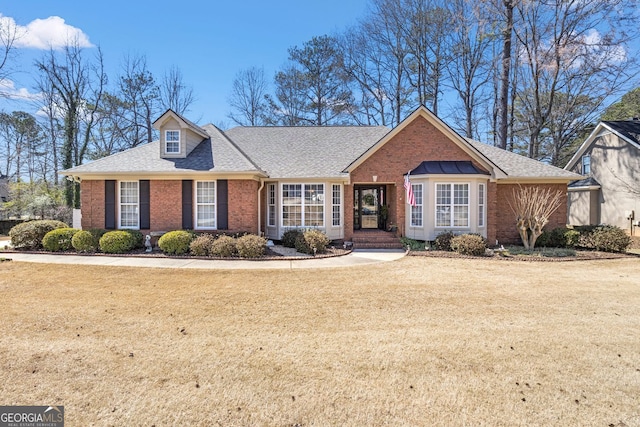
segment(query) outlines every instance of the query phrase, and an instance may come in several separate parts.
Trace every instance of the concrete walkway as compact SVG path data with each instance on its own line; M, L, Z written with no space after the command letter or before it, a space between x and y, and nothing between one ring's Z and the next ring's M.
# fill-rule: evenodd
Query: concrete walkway
M356 250L344 256L325 258L310 258L290 260L268 260L260 261L238 260L208 260L181 258L141 257L127 257L76 255L34 254L7 252L0 252L0 257L8 258L16 261L27 262L61 264L90 265L141 267L166 268L213 269L309 269L345 267L374 264L392 261L402 258L405 254L404 250Z

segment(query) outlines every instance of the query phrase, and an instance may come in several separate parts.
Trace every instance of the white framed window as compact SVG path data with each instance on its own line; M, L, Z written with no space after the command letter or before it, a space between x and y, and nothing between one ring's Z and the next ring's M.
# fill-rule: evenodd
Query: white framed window
M460 184L456 183L436 183L436 227L469 227L469 183L464 183Z
M590 154L587 154L582 156L582 174L585 175L590 175Z
M423 227L423 184L411 184L415 200L415 206L411 206L411 221L410 223L411 227Z
M341 226L341 185L337 184L332 184L332 226Z
M196 201L195 218L195 229L216 229L216 208L215 204L216 196L216 190L215 181L197 181L195 190L196 194L195 201Z
M485 203L486 205L485 196L485 184L481 183L478 186L478 227L485 227Z
M180 153L180 130L165 130L165 153Z
M119 181L119 228L132 229L139 229L139 181Z
M324 227L324 184L282 184L282 227Z
M276 225L276 184L268 184L267 189L267 206L268 204L267 213L267 225L272 227Z

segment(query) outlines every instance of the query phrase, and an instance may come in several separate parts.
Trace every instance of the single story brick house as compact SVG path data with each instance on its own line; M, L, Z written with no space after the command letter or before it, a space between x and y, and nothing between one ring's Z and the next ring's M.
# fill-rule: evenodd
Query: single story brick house
M81 200L82 228L133 228L145 232L177 229L247 231L278 240L288 228L320 228L333 240L349 240L369 230L393 230L398 234L421 240L432 240L443 231L480 233L492 242L519 241L514 218L508 202L518 185L536 185L560 190L566 195L568 182L579 179L579 175L475 141L463 138L425 107L420 107L394 128L379 126L275 127L237 127L223 131L212 125L198 126L169 109L153 123L160 133L160 140L60 172L81 182ZM566 225L567 211L565 203L551 218L550 227ZM408 205L404 183L408 173L416 204Z

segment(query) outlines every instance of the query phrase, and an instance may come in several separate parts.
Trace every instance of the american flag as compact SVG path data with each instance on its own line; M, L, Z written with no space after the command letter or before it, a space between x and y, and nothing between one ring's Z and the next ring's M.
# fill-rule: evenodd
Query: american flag
M416 202L412 187L410 180L410 170L405 177L404 183L404 187L406 190L406 197L407 203L411 205L412 206L416 206Z

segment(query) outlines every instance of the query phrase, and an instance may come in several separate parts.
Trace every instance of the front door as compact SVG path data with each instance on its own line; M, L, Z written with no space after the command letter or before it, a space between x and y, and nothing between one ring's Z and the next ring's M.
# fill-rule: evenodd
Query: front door
M380 186L355 186L354 191L354 229L378 229L383 227L383 222L380 216L381 208L384 202L384 187Z

